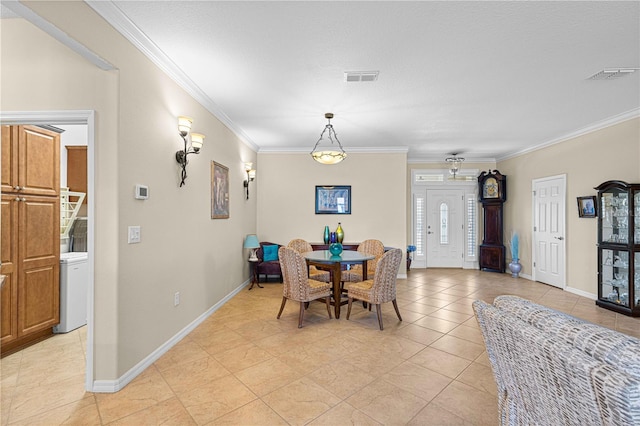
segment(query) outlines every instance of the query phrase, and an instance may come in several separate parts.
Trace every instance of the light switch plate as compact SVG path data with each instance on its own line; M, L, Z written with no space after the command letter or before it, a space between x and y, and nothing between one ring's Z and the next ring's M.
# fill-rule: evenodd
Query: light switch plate
M140 226L129 226L128 229L128 243L131 244L140 243L141 241L141 230Z

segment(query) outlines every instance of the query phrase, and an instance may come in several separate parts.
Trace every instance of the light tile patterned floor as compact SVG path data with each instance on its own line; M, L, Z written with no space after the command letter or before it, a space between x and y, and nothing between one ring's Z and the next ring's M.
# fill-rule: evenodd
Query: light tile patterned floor
M406 280L398 280L397 299L404 321L399 323L390 303L383 307L384 331L379 331L375 312L364 311L361 304L354 306L351 321L346 321L346 305L339 320L329 320L323 304L313 302L305 315L304 328L297 329L298 305L290 301L280 321L275 319L282 297L281 283L266 283L263 289L243 290L120 392L113 394L94 394L83 391L85 329L59 335L1 360L1 426L12 424L153 425L227 424L232 425L376 425L380 424L435 425L498 425L495 386L481 336L470 305L476 298L491 302L499 294L514 294L640 338L640 321L596 307L593 301L535 282L500 274L475 271L432 269L410 271Z

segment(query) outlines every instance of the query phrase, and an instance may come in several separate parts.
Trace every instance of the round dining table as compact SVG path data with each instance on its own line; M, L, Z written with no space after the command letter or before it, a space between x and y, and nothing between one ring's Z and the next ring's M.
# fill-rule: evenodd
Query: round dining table
M340 286L342 269L343 265L359 264L363 264L363 280L367 280L367 261L374 259L376 256L351 250L344 251L338 255L334 255L328 250L318 250L304 253L303 255L308 265L312 265L321 270L325 270L330 272L333 286L333 299L332 303L334 306L336 319L339 319L341 305L347 303L347 300L341 302L341 290Z

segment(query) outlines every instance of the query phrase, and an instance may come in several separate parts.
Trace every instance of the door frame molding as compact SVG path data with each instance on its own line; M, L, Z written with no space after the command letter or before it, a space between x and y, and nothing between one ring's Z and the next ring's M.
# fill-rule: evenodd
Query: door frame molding
M408 242L414 243L415 229L414 194L418 188L425 190L425 208L426 206L426 191L430 189L440 189L463 190L465 199L463 205L463 222L466 228L466 203L468 194L473 194L476 201L476 212L475 223L476 243L480 237L478 221L479 217L479 210L477 207L477 177L479 173L479 169L462 169L458 175L462 178L474 177L468 180L464 179L454 180L446 178L450 175L449 169L431 168L417 168L411 170L410 174L411 178L409 206L410 216L409 225L410 229ZM479 244L476 244L476 257L469 259L466 254L466 236L463 236L463 249L464 256L462 269L478 269L478 255L477 253ZM443 176L443 180L425 181L417 181L417 174L425 174L434 175L439 174ZM425 270L427 265L426 253L425 258Z
M89 193L95 194L95 110L53 110L51 111L32 111L0 112L0 125L10 125L29 124L42 125L46 124L57 125L87 125L87 187ZM87 243L89 272L87 310L87 327L85 377L85 390L93 392L94 372L94 272L94 248L95 205L94 201L96 196L88 197L87 206L88 219L87 224Z
M567 286L566 276L567 270L567 255L566 251L567 245L567 237L566 239L567 230L567 174L562 174L558 175L548 176L540 178L532 179L531 194L532 198L531 207L531 245L532 243L531 250L532 258L531 262L532 280L537 282L536 275L536 268L534 265L537 259L536 256L537 255L535 243L535 203L536 199L535 188L537 183L557 179L562 179L562 183L564 187L564 216L563 220L564 232L565 237L563 247L563 257L562 278L562 290L566 290Z

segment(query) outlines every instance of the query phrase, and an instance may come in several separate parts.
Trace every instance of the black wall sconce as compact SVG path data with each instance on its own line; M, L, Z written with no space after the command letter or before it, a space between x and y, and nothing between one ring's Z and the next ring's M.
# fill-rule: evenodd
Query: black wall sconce
M249 199L249 183L253 181L254 181L256 174L256 170L252 168L252 163L248 162L246 163L245 164L245 170L247 174L247 178L244 182L244 186L246 193L246 199Z
M175 155L177 161L181 167L181 179L180 188L185 184L185 180L187 176L186 167L188 163L187 156L190 154L199 154L200 150L202 147L205 136L203 134L195 133L191 133L191 145L188 147L187 137L190 132L193 120L191 118L184 116L178 116L178 125L179 133L184 142L184 150L177 151Z

